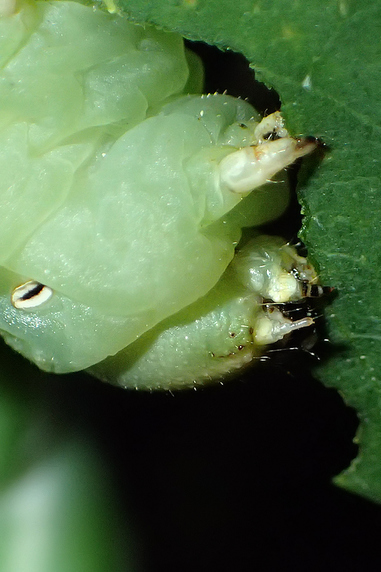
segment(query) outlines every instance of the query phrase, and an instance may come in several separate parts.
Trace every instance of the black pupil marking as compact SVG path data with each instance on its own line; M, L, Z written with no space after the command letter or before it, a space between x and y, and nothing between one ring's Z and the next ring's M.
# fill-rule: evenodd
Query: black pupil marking
M38 283L37 285L32 288L28 291L23 294L20 299L23 301L28 300L36 296L43 290L44 286L43 284Z
M318 286L316 285L311 285L310 288L310 293L311 297L319 297L320 293L320 290Z
M273 141L281 138L279 136L275 131L271 131L273 132L269 132L264 135L263 138L264 139L268 141Z

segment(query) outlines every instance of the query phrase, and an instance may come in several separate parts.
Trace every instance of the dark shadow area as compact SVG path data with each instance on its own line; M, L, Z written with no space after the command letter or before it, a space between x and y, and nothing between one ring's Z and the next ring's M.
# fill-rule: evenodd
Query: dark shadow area
M205 93L226 93L235 97L240 97L249 101L257 110L262 115L268 115L280 109L280 100L278 94L273 90L267 88L263 83L256 81L254 71L250 66L246 58L241 54L231 51L222 51L219 49L201 42L186 42L187 47L196 53L202 59L205 72Z
M146 563L145 572L232 570L352 570L375 569L381 562L381 547L379 540L380 507L330 485L331 477L344 469L357 453L352 441L357 425L356 413L345 406L338 392L325 388L311 377L303 363L298 360L287 369L273 364L258 364L238 380L200 390L169 393L128 392L102 384L86 376L58 377L47 389L52 406L52 417L69 416L65 423L85 425L91 429L109 466L113 467L120 506L134 525Z

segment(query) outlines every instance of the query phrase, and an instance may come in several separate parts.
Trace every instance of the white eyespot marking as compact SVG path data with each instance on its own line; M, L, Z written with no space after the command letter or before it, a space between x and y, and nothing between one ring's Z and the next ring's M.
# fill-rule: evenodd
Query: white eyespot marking
M37 307L41 305L51 298L53 291L52 289L38 282L30 280L14 289L11 296L11 302L14 307L18 309L29 309Z

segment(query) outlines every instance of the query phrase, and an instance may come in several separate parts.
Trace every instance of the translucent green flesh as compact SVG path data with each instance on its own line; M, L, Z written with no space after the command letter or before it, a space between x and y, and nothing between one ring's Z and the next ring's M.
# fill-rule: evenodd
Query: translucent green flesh
M111 357L91 368L90 372L101 379L127 388L144 389L154 389L187 388L202 385L228 376L251 362L253 358L259 357L261 350L253 341L253 333L258 314L262 312L258 296L242 287L231 272L227 271L215 287L206 296L162 322L119 353L115 357Z
M289 200L286 185L271 185L243 198L219 186L218 163L227 153L252 143L257 116L249 103L226 96L180 96L184 89L199 88L202 75L198 61L185 56L182 39L175 35L129 24L126 20L70 1L27 3L12 17L0 19L0 205L1 226L0 327L7 342L43 369L59 372L81 370L112 356L159 323L204 297L216 284L231 260L243 226L260 225L282 214ZM10 303L12 289L30 278L51 287L55 293L49 302L32 310L16 310ZM241 291L237 299L229 298L225 318L213 317L196 335L204 346L217 321L234 322L234 316L242 316L241 307L255 316L256 308ZM195 349L196 371L203 370L203 359ZM189 80L188 59L195 74ZM223 344L221 355L233 353ZM169 336L167 346L175 345Z
M156 106L168 97L182 90L188 78L188 69L180 37L151 29L132 25L120 17L111 16L73 2L37 2L26 6L13 16L0 20L0 51L2 62L0 78L0 213L3 222L0 229L1 254L0 261L4 262L62 203L66 199L82 165L93 158L99 147L117 129L122 132L145 119L151 105Z
M269 278L273 273L289 267L288 254L284 252L284 242L281 238L261 235L245 245L236 256L214 288L205 296L159 324L116 355L92 367L89 371L101 379L127 388L144 389L165 389L194 387L227 377L260 357L263 347L255 338L259 318L263 317L263 299L268 299Z
M204 224L214 221L241 200L239 196L220 189L216 173L217 162L208 161L200 178L193 182L190 169L184 166L201 149L226 154L226 149L213 144L213 139L198 117L173 112L167 115L159 115L148 119L132 129L98 155L85 174L81 172L63 206L34 232L24 247L8 260L7 266L21 274L29 276L87 305L93 305L104 311L128 316L136 311L160 309L160 319L197 299L213 286L233 256L233 240L239 239L239 228L228 225L223 236L204 235ZM189 276L197 276L197 281L190 283ZM228 103L235 107L236 100L229 98Z
M45 370L60 373L83 369L107 356L116 352L136 338L135 331L145 331L152 319L149 313L137 313L131 318L116 316L110 316L82 304L77 303L56 292L49 301L35 309L22 310L14 308L10 302L12 289L24 281L20 276L3 269L0 280L0 329L5 340L16 350Z

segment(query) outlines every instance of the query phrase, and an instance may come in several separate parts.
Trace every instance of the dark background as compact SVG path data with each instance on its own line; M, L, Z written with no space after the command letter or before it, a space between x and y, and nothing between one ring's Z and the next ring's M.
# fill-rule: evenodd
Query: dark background
M120 509L135 533L135 542L144 561L143 572L179 571L183 572L267 570L378 570L381 564L380 507L330 484L332 476L344 469L357 452L352 440L357 424L355 412L345 406L336 390L325 388L300 367L299 359L290 365L257 364L241 379L195 391L171 393L148 393L123 390L102 384L86 376L56 377L51 388L56 404L56 424L65 410L63 423L84 423L98 444L100 457L111 470Z

